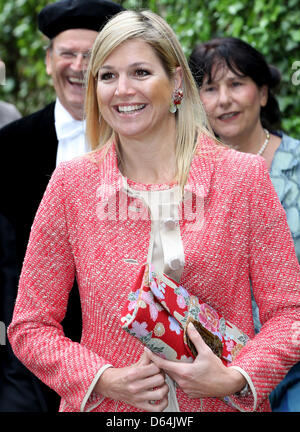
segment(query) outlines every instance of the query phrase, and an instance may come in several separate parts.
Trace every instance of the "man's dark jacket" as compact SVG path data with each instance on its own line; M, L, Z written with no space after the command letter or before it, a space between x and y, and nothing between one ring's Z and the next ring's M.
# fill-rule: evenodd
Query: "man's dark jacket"
M18 281L34 217L47 185L56 165L56 157L58 142L54 122L54 102L43 109L9 124L0 129L0 144L1 148L0 171L1 188L0 211L0 321L5 322L6 329L11 320L17 292ZM30 411L53 412L58 410L59 396L47 387L25 368L14 355L6 337L5 345L0 345L0 412L15 411ZM76 341L80 341L81 325L81 312L77 286L75 282L69 300L68 310L63 323L66 336Z

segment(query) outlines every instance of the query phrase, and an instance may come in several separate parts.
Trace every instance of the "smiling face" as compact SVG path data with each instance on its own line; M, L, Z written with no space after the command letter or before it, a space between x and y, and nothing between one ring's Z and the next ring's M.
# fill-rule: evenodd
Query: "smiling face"
M212 127L215 132L225 143L230 144L235 143L238 139L242 140L249 136L256 128L261 127L260 114L260 110L267 102L267 86L259 88L249 76L241 77L235 74L224 66L215 71L212 71L212 81L209 83L205 77L200 92L201 99L210 121Z
M178 88L181 83L180 67L176 69L174 78L169 77L156 53L150 45L139 39L127 40L116 48L105 60L98 73L97 92L97 98L100 112L104 119L119 136L121 141L123 137L134 139L150 138L158 133L168 135L174 126L174 115L169 112L170 104L174 88Z
M78 120L82 120L83 116L84 101L85 91L83 79L87 66L88 61L83 56L90 51L96 38L98 33L94 31L85 29L72 29L64 31L54 38L52 46L47 52L46 61L47 73L52 76L54 88L59 99L62 104L73 117ZM76 58L72 53L79 53Z

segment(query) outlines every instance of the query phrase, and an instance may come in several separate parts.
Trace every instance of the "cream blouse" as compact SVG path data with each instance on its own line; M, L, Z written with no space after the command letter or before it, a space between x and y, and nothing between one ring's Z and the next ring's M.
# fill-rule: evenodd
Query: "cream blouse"
M184 266L184 252L179 223L179 214L178 210L181 197L179 186L174 186L169 189L159 190L139 190L131 188L125 178L123 178L125 188L129 196L139 198L144 200L150 211L151 217L151 231L150 244L147 261L152 264L155 270L166 274L179 282ZM170 412L180 412L176 394L176 383L166 374L166 382L169 387L169 392L168 396L169 402L167 408L163 411Z

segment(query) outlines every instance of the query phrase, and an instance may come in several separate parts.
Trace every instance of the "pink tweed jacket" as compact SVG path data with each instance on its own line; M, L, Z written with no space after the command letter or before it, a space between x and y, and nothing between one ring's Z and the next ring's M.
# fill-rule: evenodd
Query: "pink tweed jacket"
M103 159L101 150L59 165L53 174L34 221L22 272L13 320L8 330L8 335L15 354L31 371L62 397L60 411L134 411L134 407L101 396L93 392L93 387L103 367L108 364L118 367L124 367L137 361L143 351L142 344L120 328L120 314L128 293L142 265L147 259L151 226L148 210L143 202L133 197L125 197L113 144ZM197 153L193 159L185 191L189 197L183 201L182 206L190 199L192 204L183 208L180 226L186 261L181 281L188 291L213 307L228 320L245 332L251 338L232 363L248 374L255 388L257 399L252 395L235 399L240 410L269 411L268 395L300 357L299 300L300 272L284 211L273 188L263 159L259 157L221 148L207 157ZM73 342L64 336L61 324L66 310L69 293L76 275L81 297L83 324L81 343ZM216 398L190 399L178 388L177 397L181 411L235 411L236 409ZM255 336L251 306L250 279L259 308L262 330ZM204 137L201 144L214 148L214 144ZM201 214L196 225L193 216L195 209Z

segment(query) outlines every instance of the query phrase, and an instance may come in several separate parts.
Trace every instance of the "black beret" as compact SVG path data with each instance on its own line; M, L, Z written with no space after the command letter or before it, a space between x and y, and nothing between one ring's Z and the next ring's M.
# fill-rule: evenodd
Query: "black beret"
M38 26L40 31L49 38L53 38L63 31L71 29L82 28L96 31L100 30L110 17L124 10L122 6L108 0L62 0L48 5L41 10L38 16Z

